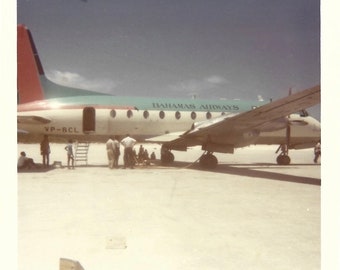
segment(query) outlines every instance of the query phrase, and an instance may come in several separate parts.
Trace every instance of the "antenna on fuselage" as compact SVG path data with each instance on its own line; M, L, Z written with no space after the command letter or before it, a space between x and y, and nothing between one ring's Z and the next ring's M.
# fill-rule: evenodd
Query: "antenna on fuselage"
M263 102L264 100L262 96L260 95L258 95L257 98L259 102Z
M191 99L196 99L197 98L197 94L193 93L191 95Z

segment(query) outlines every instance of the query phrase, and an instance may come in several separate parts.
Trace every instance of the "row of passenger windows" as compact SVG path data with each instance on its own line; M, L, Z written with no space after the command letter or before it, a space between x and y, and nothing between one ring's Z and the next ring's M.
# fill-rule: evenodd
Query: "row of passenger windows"
M133 112L132 110L128 110L126 113L126 114L128 118L132 118L133 116ZM150 115L151 114L147 111L144 111L143 113L143 117L146 119L148 119ZM159 117L160 119L164 119L165 117L165 112L163 111L159 111ZM180 119L181 117L181 112L177 111L174 113L176 119ZM117 114L118 113L114 110L111 110L110 115L113 118L115 118ZM190 117L191 115L191 119L195 120L197 117L197 116L196 112L191 112ZM206 112L205 117L206 115L206 119L211 119L212 115L211 112ZM221 115L224 115L225 113L226 112L222 112Z

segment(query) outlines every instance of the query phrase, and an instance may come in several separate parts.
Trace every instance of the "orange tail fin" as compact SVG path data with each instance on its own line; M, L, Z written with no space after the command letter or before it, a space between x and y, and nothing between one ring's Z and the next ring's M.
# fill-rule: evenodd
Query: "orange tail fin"
M35 46L30 32L25 25L17 25L17 76L18 98L18 104L26 103L31 101L40 100L44 99L44 94L39 77L39 75L45 75Z

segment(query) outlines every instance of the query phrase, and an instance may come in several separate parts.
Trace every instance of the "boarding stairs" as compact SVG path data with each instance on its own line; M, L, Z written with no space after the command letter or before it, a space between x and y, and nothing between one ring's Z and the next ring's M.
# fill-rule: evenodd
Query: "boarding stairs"
M86 165L88 165L88 152L90 143L88 142L78 142L78 140L75 144L75 150L74 159L75 167L78 163L79 162L85 162Z

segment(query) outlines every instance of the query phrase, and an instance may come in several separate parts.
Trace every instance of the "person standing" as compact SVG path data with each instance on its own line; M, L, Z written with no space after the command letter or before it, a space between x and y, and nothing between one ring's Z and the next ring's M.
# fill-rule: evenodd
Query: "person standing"
M114 136L113 145L114 152L113 165L116 168L118 168L118 162L120 154L120 144L118 140L118 137L116 136Z
M143 163L144 155L144 150L143 145L140 145L138 155L137 157L138 163Z
M128 133L125 138L121 141L121 143L124 147L124 168L129 167L133 169L134 161L134 159L133 148L136 143L136 141L135 139L130 137Z
M42 156L43 160L43 166L45 167L49 167L49 161L50 149L49 140L47 135L44 135L44 137L40 144L40 152Z
M74 169L74 159L73 148L73 144L72 140L67 141L69 142L64 149L67 151L67 165L69 170L70 168L70 162L72 162L72 169Z
M114 142L112 138L113 137L109 137L109 138L106 143L106 148L108 160L108 166L111 170L113 168L114 164L114 150L115 152L114 146Z
M318 141L314 148L314 163L317 163L319 158L321 157L321 141Z

